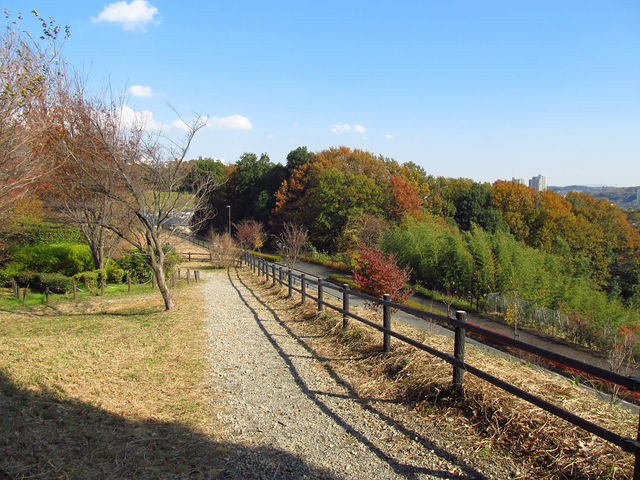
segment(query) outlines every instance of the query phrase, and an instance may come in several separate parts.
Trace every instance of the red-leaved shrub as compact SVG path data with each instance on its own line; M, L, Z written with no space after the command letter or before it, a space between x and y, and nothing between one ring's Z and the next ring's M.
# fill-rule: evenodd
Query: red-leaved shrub
M385 293L391 295L391 300L397 303L403 303L413 292L403 287L409 280L409 269L397 267L393 254L386 256L377 246L369 247L361 244L359 257L356 261L356 266L353 271L355 281L362 290L371 295L382 298Z

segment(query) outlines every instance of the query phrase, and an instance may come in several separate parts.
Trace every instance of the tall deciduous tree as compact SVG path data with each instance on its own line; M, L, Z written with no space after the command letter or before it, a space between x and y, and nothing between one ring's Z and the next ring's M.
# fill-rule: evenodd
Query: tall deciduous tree
M34 10L32 11L43 28L40 34L32 35L21 30L21 16L13 20L5 9L6 20L11 23L0 35L0 256L6 253L6 230L10 224L14 208L24 197L28 190L45 171L42 147L45 142L47 129L46 113L50 106L51 87L54 83L60 66L59 47L60 26L52 20L46 21Z
M130 222L109 222L106 227L147 255L167 311L174 307L172 294L167 285L165 272L166 246L167 236L171 233L164 228L177 216L197 210L204 197L203 193L213 186L204 179L192 195L180 194L187 172L183 167L183 161L198 130L205 125L200 117L186 127L187 132L182 140L170 142L145 130L144 125L125 124L119 106L116 102L106 103L98 98L89 98L80 90L62 92L60 96L61 114L61 125L65 126L64 132L56 133L58 142L67 153L67 159L79 173L76 178L86 192L101 196L118 207ZM79 157L73 139L78 137L88 140L81 150L87 154Z

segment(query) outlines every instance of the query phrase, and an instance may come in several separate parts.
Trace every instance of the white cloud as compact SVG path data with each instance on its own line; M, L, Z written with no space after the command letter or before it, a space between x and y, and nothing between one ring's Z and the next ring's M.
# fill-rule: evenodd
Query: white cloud
M339 122L331 126L330 130L335 134L343 134L352 132L352 131L360 134L364 134L366 132L366 128L364 126L356 124L353 126L347 123L341 123Z
M129 3L123 1L119 1L106 5L97 17L91 17L93 23L102 22L110 22L120 24L124 30L139 30L144 32L147 24L155 23L156 24L160 23L160 18L155 16L158 14L158 9L152 5L146 0L133 0Z
M390 134L383 134L384 138L391 140L394 139L394 136Z
M223 129L229 129L252 130L253 127L249 119L241 115L236 114L225 117L214 117L210 118L204 116L199 118L197 122L206 122L206 126L210 128ZM172 123L176 127L186 131L189 129L189 125L181 119L178 119Z
M129 93L134 96L137 97L151 97L152 95L152 90L150 86L132 85L129 89Z
M335 134L340 134L347 133L351 131L351 127L349 124L337 123L331 126L331 131Z
M241 115L236 114L225 117L216 117L210 118L207 125L213 128L225 129L229 129L252 130L253 127L249 119Z
M145 110L138 112L134 110L126 105L124 105L118 109L118 115L123 126L130 128L135 127L141 128L145 130L158 130L163 128L165 126L160 122L156 122L153 118L153 114L151 111Z

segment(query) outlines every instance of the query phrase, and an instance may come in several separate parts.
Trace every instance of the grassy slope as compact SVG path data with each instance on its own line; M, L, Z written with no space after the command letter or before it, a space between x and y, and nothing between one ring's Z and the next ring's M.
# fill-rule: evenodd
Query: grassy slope
M225 446L212 441L211 409L205 367L202 302L192 287L176 290L176 309L170 313L164 312L159 294L115 295L75 303L67 301L57 302L51 307L31 307L23 312L5 310L0 317L0 435L0 478L5 471L15 479L36 476L47 478L159 478L159 471L170 475L188 475L194 478L204 477L217 471Z

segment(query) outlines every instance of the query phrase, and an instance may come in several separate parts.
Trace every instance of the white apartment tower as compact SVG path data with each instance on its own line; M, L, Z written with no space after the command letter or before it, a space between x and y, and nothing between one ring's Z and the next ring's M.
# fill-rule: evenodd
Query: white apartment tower
M522 178L520 178L512 177L512 182L518 183L526 186L526 183L524 179Z
M529 180L529 186L537 191L546 191L547 189L547 179L546 177L542 175L537 175L539 176L534 177Z

